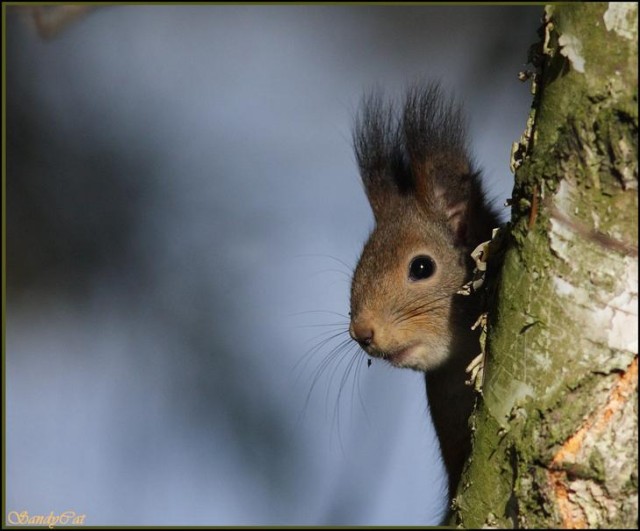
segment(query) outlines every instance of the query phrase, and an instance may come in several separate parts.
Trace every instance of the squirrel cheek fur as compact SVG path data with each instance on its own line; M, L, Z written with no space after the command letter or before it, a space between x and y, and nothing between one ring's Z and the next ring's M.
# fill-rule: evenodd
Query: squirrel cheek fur
M478 172L474 172L466 150L464 124L459 106L444 94L437 83L414 85L407 91L402 107L374 95L365 98L354 128L354 147L362 179L375 219L375 227L365 245L352 279L350 335L369 355L384 359L395 366L425 372L430 411L449 478L449 499L453 498L470 446L469 416L474 404L473 390L465 384L465 367L479 353L478 332L470 330L480 311L478 297L458 295L459 288L470 279L473 268L470 252L481 242L490 239L492 229L498 225L498 218L485 200Z
M441 365L449 355L454 328L450 324L458 318L453 312L452 297L468 276L467 266L459 251L451 245L452 236L443 221L432 220L419 209L414 200L407 199L390 208L377 220L376 227L365 246L354 274L352 285L351 336L371 336L371 343L363 348L372 355L385 358L396 366L426 371ZM417 256L430 256L436 265L432 277L422 282L410 281L409 274L411 260Z

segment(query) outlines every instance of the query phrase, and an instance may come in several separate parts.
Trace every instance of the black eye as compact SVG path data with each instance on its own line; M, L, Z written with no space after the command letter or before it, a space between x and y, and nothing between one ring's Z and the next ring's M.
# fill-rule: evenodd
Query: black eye
M432 258L423 254L422 256L418 256L413 259L410 265L409 272L409 276L410 280L415 281L422 280L431 277L434 273L436 269L436 265Z

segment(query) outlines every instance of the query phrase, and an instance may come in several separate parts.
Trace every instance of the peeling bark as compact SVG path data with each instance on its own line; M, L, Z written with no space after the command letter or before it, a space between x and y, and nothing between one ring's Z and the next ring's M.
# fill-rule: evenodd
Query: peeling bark
M578 3L546 6L541 43L532 49L539 70L534 80L534 101L527 130L514 149L516 173L512 202L512 218L500 241L502 264L489 313L482 399L471 421L474 431L474 448L457 492L452 523L465 527L638 527L638 417L637 413L638 313L638 214L637 3Z

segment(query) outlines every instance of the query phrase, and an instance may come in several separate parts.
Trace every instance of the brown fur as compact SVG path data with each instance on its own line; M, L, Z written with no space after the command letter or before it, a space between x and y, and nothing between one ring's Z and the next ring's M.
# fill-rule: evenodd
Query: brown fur
M351 336L372 356L384 358L396 366L425 372L429 405L449 479L449 499L453 497L470 445L468 421L474 399L472 390L464 384L466 366L479 352L478 335L470 329L479 312L477 297L455 294L473 273L469 254L478 244L490 238L491 231L498 223L497 217L485 201L478 172L474 172L465 148L464 129L460 109L444 96L437 84L413 87L408 91L401 114L377 96L366 99L356 123L354 144L362 178L377 223L365 246L353 276L351 291ZM411 280L409 271L413 258L428 255L435 263L435 270L429 278Z

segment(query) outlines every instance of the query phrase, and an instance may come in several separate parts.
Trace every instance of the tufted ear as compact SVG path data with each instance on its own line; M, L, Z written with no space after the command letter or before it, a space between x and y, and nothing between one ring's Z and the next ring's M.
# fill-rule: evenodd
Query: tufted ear
M464 246L468 244L470 223L474 197L481 192L479 175L473 172L467 153L465 135L465 124L460 107L452 97L447 97L437 82L424 85L416 85L409 89L405 102L402 122L404 142L408 156L415 193L418 202L429 215L446 221L453 233L456 245Z
M478 173L471 173L469 167L461 168L447 175L441 174L445 179L438 178L433 190L439 209L454 235L454 241L457 246L468 247L472 245L475 240L475 229L474 224L478 221L475 216L484 203L484 196L482 191L480 178ZM436 183L446 183L444 185Z
M430 182L430 188L421 187L417 195L422 198L418 202L428 214L437 216L449 226L453 235L455 245L466 248L470 251L481 241L488 239L486 227L497 227L499 223L499 218L488 202L482 187L480 172L472 170L469 164L457 164L461 160L453 158L446 164L441 165L438 170L426 169L424 174L418 175L418 182Z
M413 86L407 91L403 107L398 109L390 102L384 101L380 93L372 93L365 97L355 121L353 136L354 149L363 183L376 220L393 211L392 205L407 196L413 196L426 214L432 219L446 222L450 228L456 245L468 247L476 241L478 228L477 216L491 211L486 205L478 172L473 169L466 150L465 125L460 105L443 91L438 83L421 83Z
M389 206L401 196L409 192L412 187L411 178L405 155L400 126L392 103L384 101L379 92L372 92L364 98L355 121L353 133L353 145L363 184L375 217L377 221L389 210Z

